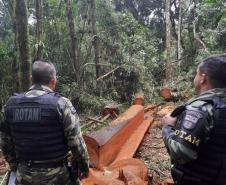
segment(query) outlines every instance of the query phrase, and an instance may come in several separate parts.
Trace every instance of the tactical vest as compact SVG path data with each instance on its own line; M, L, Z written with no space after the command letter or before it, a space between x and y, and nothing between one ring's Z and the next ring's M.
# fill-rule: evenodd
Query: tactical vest
M209 102L213 105L214 109L214 126L210 134L210 138L207 142L200 145L200 149L198 153L198 159L189 163L182 165L175 164L176 169L180 170L183 174L199 178L202 182L206 182L207 184L216 185L221 185L226 184L226 102L224 102L222 98L218 97L211 97L209 98L199 99L201 100Z
M5 110L6 120L10 126L11 136L15 145L15 150L17 157L20 160L42 161L56 159L63 159L68 151L65 139L62 123L59 122L59 116L57 110L57 103L60 96L59 94L51 92L37 97L31 98L25 97L25 94L19 94L11 97L9 101L6 106Z

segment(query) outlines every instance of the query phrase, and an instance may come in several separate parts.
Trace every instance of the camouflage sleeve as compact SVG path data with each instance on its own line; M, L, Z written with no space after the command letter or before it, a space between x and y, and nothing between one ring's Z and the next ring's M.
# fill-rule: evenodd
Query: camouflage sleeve
M182 144L181 143L174 140L172 138L175 134L175 130L174 126L170 125L165 125L162 130L162 134L165 145L173 163L176 162L180 164L184 164L185 163L196 159L197 157L197 152Z
M77 114L75 109L72 104L69 100L63 97L58 101L59 115L60 113L60 119L63 124L64 129L64 133L67 140L67 143L74 157L75 158L80 169L83 173L88 173L89 168L89 158L87 150L80 128L79 118Z
M210 131L213 127L212 110L212 105L203 103L200 105L196 103L186 108L186 110L182 114L178 121L176 126L166 125L163 127L162 134L164 142L169 153L173 163L183 164L193 160L197 159L200 143L205 142L209 139L209 135Z
M0 124L1 138L1 148L4 156L6 160L9 164L10 168L12 171L16 171L17 167L17 160L13 141L11 137L10 130L9 126L6 121L2 121Z

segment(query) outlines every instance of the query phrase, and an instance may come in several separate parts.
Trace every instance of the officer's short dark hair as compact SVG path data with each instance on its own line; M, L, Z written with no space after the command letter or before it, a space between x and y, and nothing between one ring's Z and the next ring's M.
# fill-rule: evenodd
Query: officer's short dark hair
M213 85L214 88L226 88L226 54L222 55L214 56L211 56L203 60L199 67L200 72L205 73L209 78L211 85Z
M48 85L53 77L56 75L56 71L55 67L51 62L47 62L38 60L33 63L32 70L32 80L33 84Z

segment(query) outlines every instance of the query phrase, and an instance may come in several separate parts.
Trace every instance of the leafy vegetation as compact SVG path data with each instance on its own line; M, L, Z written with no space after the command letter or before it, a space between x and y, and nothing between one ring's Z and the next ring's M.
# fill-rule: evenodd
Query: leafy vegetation
M224 53L226 48L226 6L224 0L190 0L182 2L177 0L170 0L170 6L171 36L170 43L171 58L169 66L167 62L166 42L165 5L165 1L161 0L145 1L127 0L115 1L98 0L94 1L96 10L92 11L91 0L84 0L71 1L71 5L77 46L76 51L79 55L75 61L79 61L78 69L74 66L71 47L71 39L68 24L68 10L65 5L69 1L53 0L43 1L37 0L26 1L28 9L28 39L30 64L36 59L43 59L51 61L56 65L58 72L58 85L57 90L69 97L80 112L89 111L96 114L100 111L106 100L113 100L122 103L129 103L137 92L143 92L147 101L162 101L158 94L160 87L168 86L187 93L188 95L193 94L191 90L193 76L197 65L203 58L212 54ZM0 5L0 81L1 107L5 104L6 100L13 92L22 90L21 80L23 76L23 69L19 56L18 29L15 30L15 18L19 15L15 13L16 0L1 0ZM41 3L41 18L37 16L37 3ZM182 58L178 58L178 43L181 43ZM167 75L168 68L172 68L172 78ZM75 77L78 72L80 79L78 82ZM93 44L96 38L99 45ZM96 76L96 67L100 74ZM37 27L42 30L37 34ZM93 20L93 12L95 12L95 20ZM95 27L96 33L92 32ZM180 26L181 31L177 32ZM181 12L179 7L181 2ZM181 26L179 23L181 17Z

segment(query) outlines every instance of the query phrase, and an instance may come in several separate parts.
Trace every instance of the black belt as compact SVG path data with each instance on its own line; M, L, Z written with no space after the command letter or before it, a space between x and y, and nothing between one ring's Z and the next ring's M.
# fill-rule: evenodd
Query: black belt
M26 166L30 168L32 167L41 168L53 168L60 167L64 166L65 162L65 160L58 161L54 162L39 162L31 161L31 160L29 161L21 160L19 163Z

